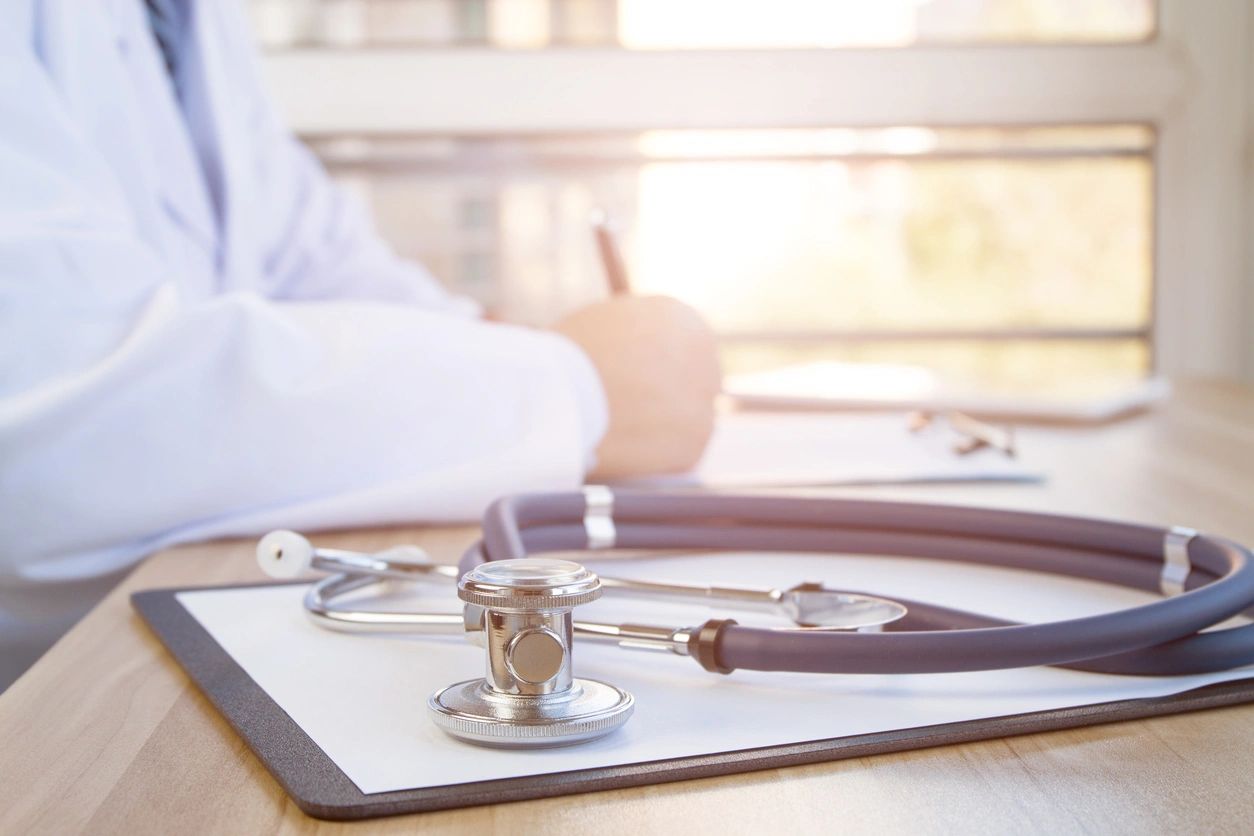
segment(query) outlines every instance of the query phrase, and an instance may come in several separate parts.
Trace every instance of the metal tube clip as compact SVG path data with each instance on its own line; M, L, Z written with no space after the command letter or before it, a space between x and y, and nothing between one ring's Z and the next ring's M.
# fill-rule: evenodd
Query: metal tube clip
M591 550L603 550L615 548L617 535L616 528L612 517L614 498L613 493L608 487L600 485L587 485L582 489L586 504L583 522L587 540L586 549Z
M1182 594L1185 590L1185 583L1191 571L1191 565L1188 554L1189 543L1199 534L1196 530L1185 527L1175 526L1168 530L1164 537L1163 546L1163 556L1164 562L1160 576L1159 589L1163 596L1172 597Z

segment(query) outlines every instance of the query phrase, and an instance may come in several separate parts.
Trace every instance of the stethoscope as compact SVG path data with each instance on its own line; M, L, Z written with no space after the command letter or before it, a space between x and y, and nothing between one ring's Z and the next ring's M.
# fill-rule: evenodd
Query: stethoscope
M496 501L485 514L481 538L454 567L435 564L418 547L404 546L372 554L318 548L293 531L271 532L257 544L258 561L272 577L293 578L311 568L331 573L311 586L303 602L308 615L321 627L348 632L464 633L487 650L486 676L441 688L428 699L429 714L441 729L460 739L495 747L562 746L604 736L625 723L635 707L631 694L611 684L572 676L572 648L576 637L691 657L707 671L727 674L736 669L855 674L940 673L1051 665L1086 671L1133 675L1181 675L1223 670L1254 663L1254 624L1200 632L1254 607L1254 554L1237 543L1178 527L1172 529L1035 513L892 502L693 493L614 492L592 485L578 493L517 495ZM920 557L1042 571L1161 593L1165 600L1104 614L1040 624L1021 624L916 601L898 600L804 583L787 590L679 585L599 577L578 563L529 555L616 549L850 553ZM575 622L572 609L604 594L719 603L733 609L767 610L788 615L795 627L754 628L717 618L689 627ZM462 613L387 612L336 606L339 597L393 580L456 582Z

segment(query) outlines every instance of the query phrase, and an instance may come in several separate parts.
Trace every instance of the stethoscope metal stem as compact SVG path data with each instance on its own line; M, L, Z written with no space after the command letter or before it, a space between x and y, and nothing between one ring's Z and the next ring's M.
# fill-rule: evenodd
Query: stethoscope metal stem
M613 644L625 649L667 652L682 656L689 656L691 639L698 627L674 627L634 624L610 624L580 621L574 621L574 634L578 639Z

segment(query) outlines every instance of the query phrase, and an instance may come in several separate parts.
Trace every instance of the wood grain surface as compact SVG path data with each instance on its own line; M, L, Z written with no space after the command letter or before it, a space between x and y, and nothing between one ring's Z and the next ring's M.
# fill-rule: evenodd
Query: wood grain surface
M175 548L146 561L0 698L0 834L205 833L459 832L632 834L661 831L703 833L934 832L1254 833L1254 705L728 777L344 824L317 821L300 813L129 608L128 595L138 589L259 580L250 542L230 541ZM1158 411L1098 428L1029 428L1019 434L1023 458L1049 475L1042 485L945 485L828 490L823 494L925 500L1084 514L1194 527L1254 543L1254 390L1220 382L1188 382ZM450 563L475 536L472 528L365 529L324 535L318 542L360 549L414 541Z

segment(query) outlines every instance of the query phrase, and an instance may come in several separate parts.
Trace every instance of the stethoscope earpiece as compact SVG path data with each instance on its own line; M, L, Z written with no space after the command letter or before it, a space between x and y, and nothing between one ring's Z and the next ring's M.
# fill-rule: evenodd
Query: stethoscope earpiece
M293 579L308 571L312 566L314 555L314 548L309 540L296 532L288 530L276 530L265 535L257 544L256 553L258 564L268 576L278 579Z

